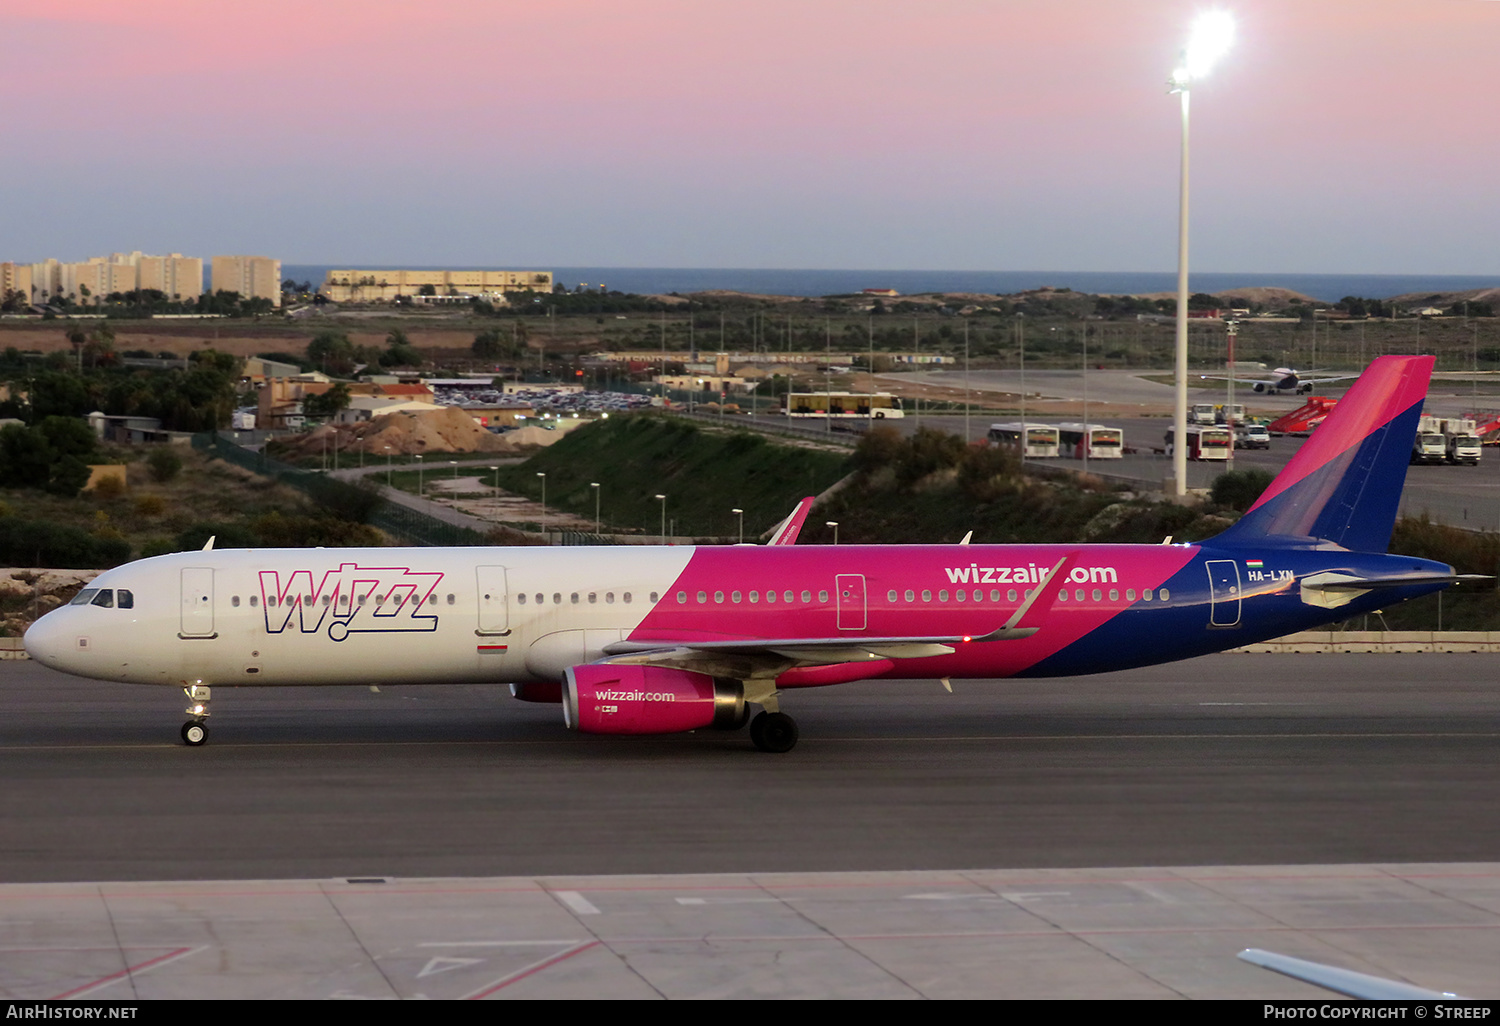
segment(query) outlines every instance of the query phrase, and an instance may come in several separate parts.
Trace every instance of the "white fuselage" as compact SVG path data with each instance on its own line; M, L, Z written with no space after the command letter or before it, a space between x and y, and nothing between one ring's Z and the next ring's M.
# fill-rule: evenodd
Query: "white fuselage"
M130 592L131 608L71 604L41 619L28 633L28 648L41 660L77 675L130 682L175 685L201 680L216 684L298 685L348 683L352 680L418 683L558 680L565 667L597 658L604 645L619 641L635 628L691 558L692 548L624 548L562 550L542 547L493 549L226 550L175 554L136 562L99 575L89 589Z

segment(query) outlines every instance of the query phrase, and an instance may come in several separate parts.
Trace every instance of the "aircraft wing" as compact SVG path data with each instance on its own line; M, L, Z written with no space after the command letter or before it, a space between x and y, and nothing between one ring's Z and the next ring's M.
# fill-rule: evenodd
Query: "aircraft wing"
M1438 992L1397 981L1258 949L1247 949L1237 954L1240 959L1287 976L1305 981L1353 998L1371 1001L1400 1001L1446 999L1459 999L1457 994Z
M1321 377L1305 377L1299 374L1297 379L1299 386L1306 385L1312 385L1350 380L1358 377L1358 374L1350 374Z
M809 496L801 500L791 514L775 528L767 545L793 545L815 501L815 497Z

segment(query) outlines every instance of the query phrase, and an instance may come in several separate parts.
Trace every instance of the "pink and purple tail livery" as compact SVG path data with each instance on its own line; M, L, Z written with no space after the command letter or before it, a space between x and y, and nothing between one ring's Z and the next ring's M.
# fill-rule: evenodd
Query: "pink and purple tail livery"
M1241 544L1269 538L1325 540L1355 551L1384 552L1389 543L1409 461L1411 444L1434 364L1433 356L1386 356L1375 360L1339 403L1335 413L1320 425L1242 520L1215 541L1219 544Z

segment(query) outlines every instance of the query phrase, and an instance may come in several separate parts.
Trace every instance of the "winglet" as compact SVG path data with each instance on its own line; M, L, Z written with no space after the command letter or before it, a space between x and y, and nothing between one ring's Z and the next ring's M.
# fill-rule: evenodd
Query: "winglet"
M1065 579L1071 564L1077 556L1077 551L1064 555L1003 626L987 635L973 638L975 642L1006 640L1028 637L1039 629L1039 621L1044 617L1057 597L1057 591L1049 586L1060 579ZM1030 620L1029 626L1021 627L1022 620Z
M816 497L808 496L801 500L792 513L775 528L770 539L767 544L772 546L781 545L794 545L802 526L812 507Z

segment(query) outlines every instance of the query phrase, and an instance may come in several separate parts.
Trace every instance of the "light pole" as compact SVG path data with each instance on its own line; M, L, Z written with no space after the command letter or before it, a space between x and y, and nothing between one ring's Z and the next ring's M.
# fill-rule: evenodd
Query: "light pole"
M535 475L541 479L541 500L542 510L541 525L545 534L546 500L546 472L537 472Z
M419 489L418 494L419 498L424 495L423 480L423 454L416 454L414 458L417 459L419 471Z
M833 543L836 547L838 543L838 532L839 522L833 521L829 521L824 524L833 529Z
M656 494L655 498L661 502L661 544L666 546L666 515L665 510L666 496L663 494Z
M498 466L490 466L489 468L494 475L494 500L498 510L498 494L499 490L498 483Z
M730 511L738 517L738 544L743 544L743 510L739 508L735 508Z
M596 510L596 535L601 533L600 502L600 484L597 482L591 482L590 487L594 490Z
M387 455L388 465L387 486L390 487L392 483L392 461L391 446L387 445L384 448Z
M1179 253L1175 344L1175 393L1173 459L1176 495L1186 495L1187 376L1188 370L1187 335L1189 188L1189 98L1191 86L1208 72L1229 47L1233 36L1233 21L1226 12L1216 11L1199 16L1179 65L1169 78L1169 93L1177 93L1181 99L1181 123Z

